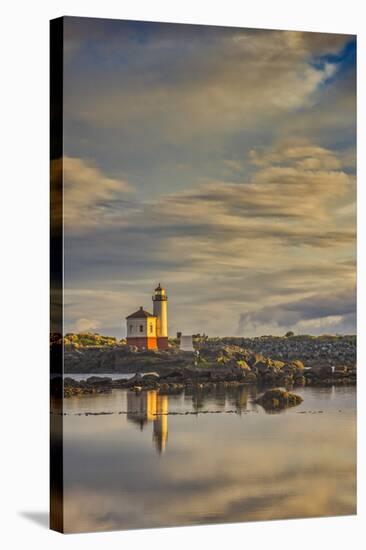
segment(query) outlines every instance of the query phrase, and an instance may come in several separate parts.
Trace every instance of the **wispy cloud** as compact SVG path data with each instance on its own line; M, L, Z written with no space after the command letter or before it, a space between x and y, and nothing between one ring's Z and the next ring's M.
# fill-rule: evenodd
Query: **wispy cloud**
M126 195L132 191L131 186L125 181L107 176L92 162L77 158L73 158L66 156L63 160L64 196L64 217L66 230L85 229L112 223L111 216L113 212L113 205L122 202Z
M240 315L238 331L240 334L248 332L264 326L277 326L283 330L290 328L297 330L299 328L305 329L309 327L316 332L326 332L330 329L333 332L338 332L353 331L356 323L356 291L354 287L348 289L322 294L313 294L299 300L289 301L249 312Z
M193 134L203 134L219 128L229 130L240 128L244 124L257 124L261 119L282 114L315 103L317 98L312 94L337 72L337 61L320 61L319 54L336 52L350 39L345 35L323 35L292 32L207 28L198 32L197 28L187 26L153 26L140 41L127 27L125 35L121 30L109 36L100 37L92 43L99 56L99 66L92 71L78 72L80 60L88 57L89 50L85 46L78 49L79 57L74 55L66 65L72 76L72 82L66 82L66 108L73 117L92 125L114 127L129 124L132 135L142 126L145 130L159 132L161 138L174 136L175 141L189 138ZM71 28L75 25L82 34L82 23L70 22ZM102 77L95 82L95 70Z

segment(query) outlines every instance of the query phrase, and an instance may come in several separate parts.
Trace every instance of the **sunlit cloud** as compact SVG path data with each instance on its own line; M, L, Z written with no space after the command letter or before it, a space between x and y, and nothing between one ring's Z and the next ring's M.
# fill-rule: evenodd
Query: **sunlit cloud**
M111 212L111 207L118 199L122 200L126 194L131 192L131 186L125 181L107 176L98 169L93 162L89 162L82 159L69 157L65 156L63 160L64 204L64 218L66 230L76 228L83 229L92 227L98 225L111 223L109 216Z

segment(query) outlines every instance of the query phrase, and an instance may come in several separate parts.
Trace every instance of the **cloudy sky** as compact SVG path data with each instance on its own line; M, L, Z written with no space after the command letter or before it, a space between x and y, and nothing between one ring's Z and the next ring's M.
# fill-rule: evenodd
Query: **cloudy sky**
M64 103L65 331L93 331L120 337L125 336L125 317L141 305L151 311L151 294L158 281L166 287L169 298L169 332L199 332L213 335L242 335L283 334L288 330L310 334L355 332L356 68L356 41L354 36L74 18L65 18Z

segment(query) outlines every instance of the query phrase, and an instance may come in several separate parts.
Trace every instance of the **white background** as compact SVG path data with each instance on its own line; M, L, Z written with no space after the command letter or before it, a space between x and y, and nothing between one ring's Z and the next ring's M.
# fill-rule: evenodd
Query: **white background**
M186 0L182 2L152 0L140 1L80 0L49 2L13 1L2 5L1 24L1 148L0 249L1 281L0 301L1 369L0 381L1 431L0 539L3 548L76 548L81 549L129 547L140 548L198 548L208 546L213 549L229 546L279 549L364 548L366 511L365 406L365 339L363 335L365 324L365 244L365 161L366 35L362 1L312 0L258 0L251 2L226 0L215 5L212 0ZM74 15L229 25L248 27L352 33L358 33L358 79L359 117L358 168L359 328L359 485L358 517L282 521L221 526L168 529L63 536L46 528L48 505L48 142L48 19L62 15Z

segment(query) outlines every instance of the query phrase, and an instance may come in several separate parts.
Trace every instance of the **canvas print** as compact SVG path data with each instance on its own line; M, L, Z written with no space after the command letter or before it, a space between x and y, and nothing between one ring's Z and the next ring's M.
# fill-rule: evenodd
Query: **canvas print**
M356 37L352 35L68 17L51 21L51 528L66 533L349 515L356 514Z

